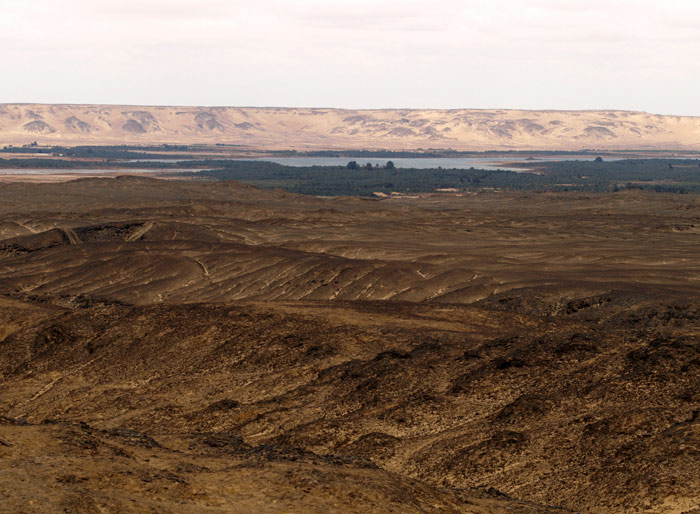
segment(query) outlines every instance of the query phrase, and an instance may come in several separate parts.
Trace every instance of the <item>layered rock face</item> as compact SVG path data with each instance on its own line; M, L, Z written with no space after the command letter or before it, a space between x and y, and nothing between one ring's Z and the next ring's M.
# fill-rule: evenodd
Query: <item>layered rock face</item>
M445 110L382 109L378 110L357 110L313 108L196 107L82 105L0 104L0 144L25 144L36 141L42 144L161 144L221 143L268 149L380 148L385 149L449 148L461 150L496 150L665 149L700 149L700 118L662 115L627 111L547 111L459 109Z

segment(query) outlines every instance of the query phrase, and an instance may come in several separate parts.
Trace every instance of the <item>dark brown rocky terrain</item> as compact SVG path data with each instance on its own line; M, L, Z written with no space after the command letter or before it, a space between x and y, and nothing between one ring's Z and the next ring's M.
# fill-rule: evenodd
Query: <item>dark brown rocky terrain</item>
M699 254L700 200L697 196L637 193L442 196L414 199L311 198L228 183L196 183L134 178L80 180L61 184L9 184L0 187L0 489L11 512L619 512L700 513L700 347Z

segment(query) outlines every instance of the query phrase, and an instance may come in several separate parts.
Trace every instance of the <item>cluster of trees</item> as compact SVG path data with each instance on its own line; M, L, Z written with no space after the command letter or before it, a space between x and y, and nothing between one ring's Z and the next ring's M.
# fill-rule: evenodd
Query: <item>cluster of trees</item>
M538 173L474 169L399 169L387 166L356 166L325 166L293 167L262 161L212 161L221 166L217 169L180 173L187 176L218 180L238 180L260 187L280 187L297 193L317 195L371 195L375 192L401 192L406 193L429 192L437 189L452 188L463 191L504 190L527 191L613 191L626 188L675 193L700 192L700 160L680 160L649 159L617 161L568 161L537 163Z
M50 148L42 147L38 147L36 141L34 142L20 147L16 147L11 145L5 145L0 149L0 153L44 153L49 154L53 152Z
M74 147L54 146L50 147L44 146L39 147L35 143L21 147L5 146L0 149L0 153L32 153L52 155L59 155L69 157L101 158L108 159L145 159L150 158L191 159L191 155L185 154L176 154L148 153L151 152L162 152L189 151L190 147L183 145L178 146L174 145L134 146L127 145L111 146L78 146Z
M637 159L611 160L599 158L583 161L530 162L519 165L525 168L536 168L537 174L528 169L520 173L502 170L458 169L427 169L397 168L391 159L383 165L361 164L353 159L344 166L317 166L295 167L263 161L248 161L209 159L193 159L191 155L172 153L164 155L169 159L182 159L175 162L162 162L163 153L149 153L149 150L162 150L164 146L144 147L114 147L86 146L70 148L61 147L3 148L0 153L23 151L50 155L23 159L0 159L0 168L78 169L97 168L182 169L176 175L215 180L238 180L262 187L281 187L297 193L321 195L371 195L375 192L401 192L406 193L427 192L445 188L454 188L461 191L502 190L531 191L614 191L622 189L642 189L652 191L682 193L700 193L700 160L686 159ZM52 153L75 159L50 159ZM168 150L180 150L188 147L168 147ZM198 173L184 170L201 169ZM84 160L90 156L97 160Z
M363 166L354 161L349 161L346 167L349 170L357 170L361 168L361 167L367 170L378 169L382 168L378 165L373 165L368 162ZM384 165L382 169L392 170L396 169L395 164L390 160Z

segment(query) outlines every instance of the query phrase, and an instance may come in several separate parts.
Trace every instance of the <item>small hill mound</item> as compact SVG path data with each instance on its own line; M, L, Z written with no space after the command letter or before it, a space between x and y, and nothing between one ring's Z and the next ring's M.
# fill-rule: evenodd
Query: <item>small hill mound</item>
M23 125L23 129L28 132L40 134L51 134L56 133L56 129L42 120L37 120L30 122Z
M222 130L223 126L216 118L213 114L207 112L203 112L195 115L195 121L200 129L215 130Z
M71 131L75 131L84 133L88 133L92 131L92 126L85 122L75 116L71 116L64 121L64 126Z
M132 119L128 121L122 125L122 129L130 133L139 134L144 134L147 132L143 126L137 121Z

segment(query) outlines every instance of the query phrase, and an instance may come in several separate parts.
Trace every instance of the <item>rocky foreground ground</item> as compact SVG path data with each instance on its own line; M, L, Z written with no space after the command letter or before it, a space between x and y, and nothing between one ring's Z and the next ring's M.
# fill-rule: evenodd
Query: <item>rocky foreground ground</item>
M641 512L700 513L700 320L698 246L700 199L694 196L638 193L444 196L402 200L322 199L264 191L233 183L204 184L135 178L81 180L62 184L10 184L0 186L0 489L10 512Z

